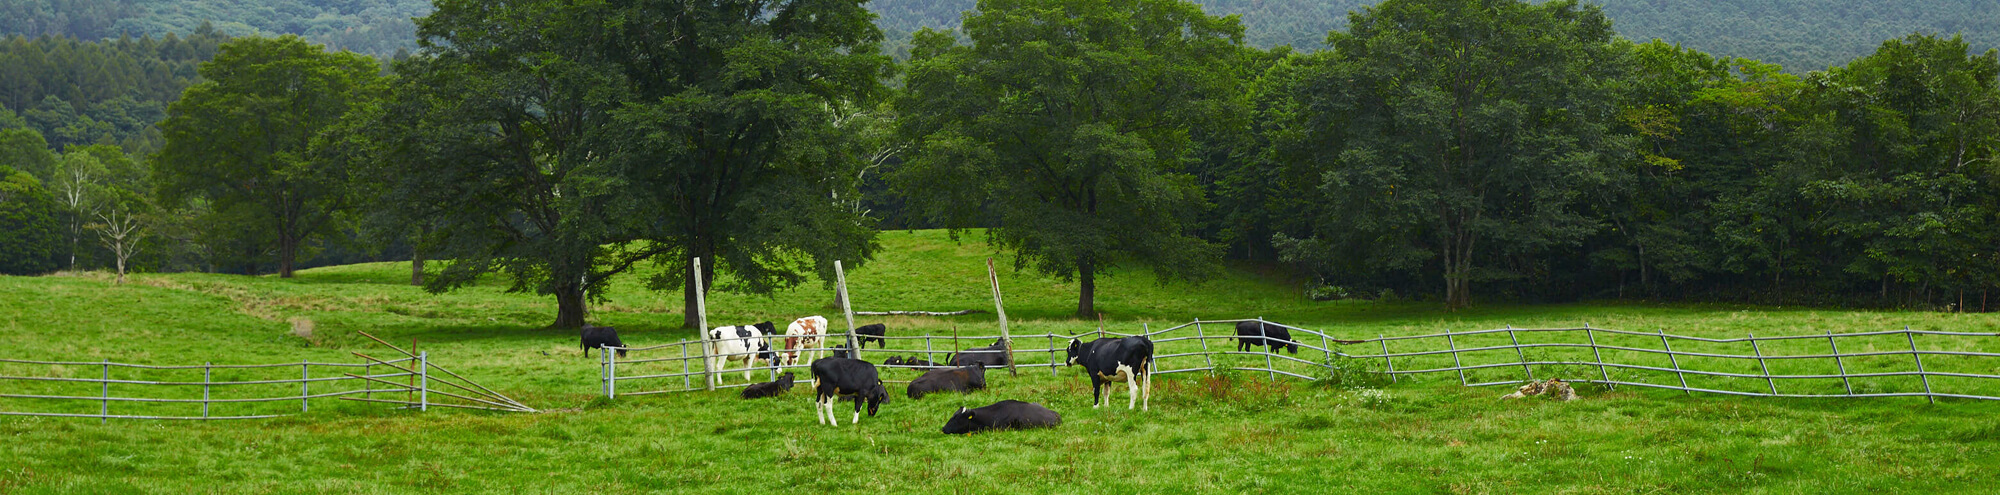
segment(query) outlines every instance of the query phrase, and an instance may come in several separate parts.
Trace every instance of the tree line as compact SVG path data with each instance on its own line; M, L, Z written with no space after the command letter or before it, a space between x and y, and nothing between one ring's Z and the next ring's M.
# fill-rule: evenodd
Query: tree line
M99 147L85 199L63 203L61 173L84 164L0 169L0 228L33 233L50 262L11 273L49 271L91 231L113 253L116 211L139 220L124 232L177 246L183 259L269 263L284 277L328 244L407 247L415 283L443 292L488 276L557 301L556 327L576 327L609 281L643 272L651 289L681 290L692 307L691 258L724 290L763 293L830 278L833 260L866 263L878 228L942 227L1015 251L1014 265L1079 282L1078 316L1093 315L1096 277L1120 270L1148 270L1163 281L1208 279L1230 258L1281 262L1309 281L1308 297L1422 298L1461 308L1480 300L1552 301L1591 298L1707 299L1983 309L1985 290L2000 284L2000 183L2000 52L1974 53L1963 39L1919 33L1893 39L1847 65L1795 76L1772 64L1617 37L1602 8L1570 1L1392 0L1353 12L1321 52L1247 44L1242 23L1177 0L983 0L958 31L915 32L904 64L883 54L884 34L860 2L442 2L417 24L420 48L385 71L372 59L290 37L229 39L159 123L164 146L128 167Z

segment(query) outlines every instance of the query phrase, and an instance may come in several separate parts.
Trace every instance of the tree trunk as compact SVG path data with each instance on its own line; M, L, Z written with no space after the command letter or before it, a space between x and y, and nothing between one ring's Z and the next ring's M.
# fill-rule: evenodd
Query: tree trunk
M574 280L558 280L554 291L558 304L558 316L550 328L565 329L572 329L581 328L585 323L585 292L581 282Z
M421 251L413 248L412 259L412 275L411 284L414 286L422 286L424 283L423 269L425 260Z
M687 277L683 282L684 305L684 311L683 328L698 329L701 324L698 314L696 299L695 282L693 277ZM711 256L697 256L702 259L701 276L703 283L701 289L701 295L706 296L713 287L714 261Z
M279 265L278 269L280 278L293 278L294 271L293 267L297 251L297 240L284 237L280 236Z
M1095 267L1093 261L1086 258L1080 261L1078 267L1080 283L1080 290L1078 306L1076 317L1084 319L1093 318L1096 313L1094 309Z

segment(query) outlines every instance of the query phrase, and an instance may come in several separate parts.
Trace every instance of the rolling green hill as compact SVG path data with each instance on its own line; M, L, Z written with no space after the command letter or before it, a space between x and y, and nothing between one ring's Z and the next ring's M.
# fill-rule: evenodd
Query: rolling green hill
M357 329L416 346L441 364L544 411L538 415L447 410L415 413L370 404L316 399L309 414L269 420L197 422L0 417L0 493L182 492L192 485L212 493L295 492L612 493L790 491L892 493L1011 490L1039 492L1563 492L1981 493L2000 480L2000 403L1905 399L1760 399L1586 387L1582 402L1496 401L1503 388L1462 388L1452 376L1321 385L1236 371L1161 376L1147 412L1091 407L1087 382L1073 369L989 373L988 391L908 400L897 384L879 416L836 428L814 425L805 385L780 398L746 402L730 391L600 398L597 360L578 356L575 334L542 330L554 311L548 298L504 293L498 284L432 296L407 285L408 265L381 263L304 270L294 279L195 274L141 274L119 287L104 273L0 278L0 358L169 364L356 361L350 352L381 353L383 349L352 334ZM1696 305L1489 306L1451 314L1417 303L1303 301L1279 274L1239 265L1224 278L1198 286L1157 286L1149 273L1118 273L1100 281L1109 329L1253 313L1360 337L1500 326L1594 325L1715 336L1871 330L1897 326L1991 332L2000 322L1994 315L1836 311ZM983 244L952 244L939 232L888 232L878 259L848 274L860 309L965 309L987 307ZM616 325L634 346L670 342L691 334L671 325L678 294L650 292L625 282L593 308L596 321ZM1095 323L1064 319L1075 285L1009 270L1002 275L1014 328L1021 332L1082 332ZM937 431L950 412L1002 399L1037 401L1063 414L1064 425L1053 429L949 437ZM764 297L717 294L712 300L717 324L829 312L827 292L815 285ZM890 318L891 335L991 333L994 317ZM40 367L0 363L0 374L90 376L93 366ZM113 413L189 413L192 406L116 403ZM98 407L6 398L0 411ZM229 412L290 413L299 404L230 406ZM96 394L94 390L27 390L10 380L8 393ZM1224 366L1261 366L1255 356L1219 356ZM1855 387L1912 386L1868 377ZM1780 386L1838 388L1837 380ZM1849 368L1878 369L1876 362L1854 359ZM886 380L907 380L915 374L891 370ZM136 379L187 379L160 372ZM1512 368L1480 372L1502 379Z

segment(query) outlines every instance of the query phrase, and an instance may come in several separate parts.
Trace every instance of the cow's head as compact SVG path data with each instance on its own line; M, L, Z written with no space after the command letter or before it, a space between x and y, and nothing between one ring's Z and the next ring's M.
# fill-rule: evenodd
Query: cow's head
M882 363L885 365L903 365L903 358L899 356L891 356Z
M765 360L770 363L777 363L778 355L772 349L767 340L758 342L758 357Z
M880 405L887 402L889 399L886 388L882 382L878 379L877 383L871 386L860 395L867 401L867 411L869 416L873 417L876 415Z
M1066 364L1073 366L1077 364L1079 358L1082 352L1082 342L1078 339L1072 339L1070 342L1066 352L1067 356Z
M792 388L795 377L793 372L786 372L779 376L779 377L775 382L783 389L788 390Z
M759 331L763 335L772 335L776 334L774 324L769 321L762 322L750 325Z
M973 411L962 407L947 421L943 428L942 432L946 434L961 434L970 433L976 425L973 421Z

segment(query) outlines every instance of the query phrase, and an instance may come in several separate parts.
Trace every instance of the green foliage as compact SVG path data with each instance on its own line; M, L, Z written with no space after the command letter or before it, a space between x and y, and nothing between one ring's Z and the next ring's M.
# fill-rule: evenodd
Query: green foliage
M36 178L5 165L0 165L0 231L6 234L0 236L0 275L34 275L58 269L59 255L63 246L58 206Z
M1031 264L1044 273L1082 280L1077 316L1092 317L1094 277L1126 260L1141 263L1162 277L1199 279L1213 272L1219 249L1188 234L1205 201L1183 163L1192 157L1191 130L1226 119L1235 110L1227 96L1238 80L1230 65L1240 53L1241 27L1232 19L1206 16L1194 4L1172 0L989 0L967 22L968 47L935 30L919 33L907 83L907 95L898 105L905 135L918 143L912 158L899 172L898 183L928 217L955 228L991 227L989 242L1017 250L1016 268Z
M201 66L202 83L189 88L183 98L169 107L169 118L161 124L167 144L152 160L164 204L181 204L196 196L211 202L217 211L236 211L255 216L260 230L276 241L263 247L275 250L279 274L288 278L310 239L333 231L339 224L339 214L350 206L351 166L316 154L323 133L350 112L371 107L380 96L379 69L371 59L348 52L331 53L292 35L276 39L244 38L225 43L214 60Z
M197 79L196 65L212 57L218 45L228 37L213 33L186 36L147 37L84 41L70 37L0 38L0 105L13 111L0 110L0 128L27 127L37 130L56 148L94 144L117 144L139 155L159 148L161 139L155 124L165 117L165 107ZM6 115L18 112L19 124L9 124Z
M414 26L410 20L430 13L431 2L424 0L11 0L0 4L0 34L16 34L31 38L43 36L69 37L86 40L115 39L125 36L161 37L171 34L185 36L220 32L235 36L263 36L298 35L311 43L383 57L415 46Z
M55 172L55 159L49 150L49 146L40 133L33 129L21 128L0 129L0 166L7 166L21 172L27 173L41 180L47 180L53 177Z

